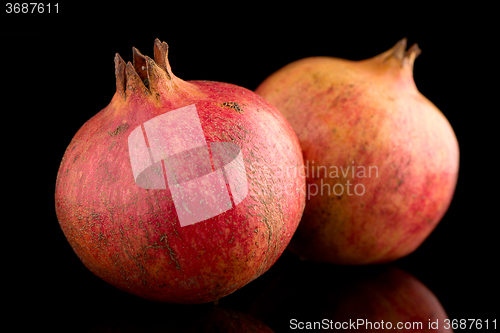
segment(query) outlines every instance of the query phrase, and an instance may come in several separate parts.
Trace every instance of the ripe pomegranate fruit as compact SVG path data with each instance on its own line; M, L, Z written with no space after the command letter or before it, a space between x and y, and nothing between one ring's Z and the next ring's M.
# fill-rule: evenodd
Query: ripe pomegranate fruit
M373 58L361 61L352 61L329 57L312 57L299 60L285 66L264 80L256 91L283 113L297 134L303 153L307 179L307 199L303 218L289 246L290 250L307 259L340 264L367 264L389 262L407 255L415 250L435 228L449 207L456 185L459 167L459 151L458 142L451 126L441 111L418 91L413 79L413 63L420 51L416 43L406 51L406 38L389 50Z
M68 146L61 163L56 182L55 203L58 220L67 240L86 267L102 279L123 290L150 300L175 303L202 303L216 300L233 292L261 275L272 266L287 246L300 220L305 203L305 179L298 172L282 178L282 171L303 167L301 150L296 136L288 123L278 110L252 91L231 84L206 81L184 81L173 75L167 57L168 45L156 39L154 47L154 60L133 49L133 63L125 63L117 53L115 65L117 91L108 106L94 116L81 127Z

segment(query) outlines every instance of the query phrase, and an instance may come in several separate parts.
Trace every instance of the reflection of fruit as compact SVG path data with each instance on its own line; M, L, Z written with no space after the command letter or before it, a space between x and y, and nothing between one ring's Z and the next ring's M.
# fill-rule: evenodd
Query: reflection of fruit
M358 267L347 266L342 267L310 262L301 262L294 270L275 280L259 297L249 312L277 332L297 331L291 329L311 325L316 321L321 328L351 328L356 327L358 332L371 332L390 331L402 327L405 332L449 332L444 327L444 320L448 318L438 299L430 290L414 277L401 269L389 265ZM439 330L429 330L429 323L438 320Z
M69 145L62 160L57 178L55 198L57 216L65 236L84 265L102 279L123 290L150 300L179 303L201 303L216 300L235 291L262 274L273 265L286 247L299 222L305 202L304 179L298 171L304 163L296 135L278 110L252 91L230 84L205 81L183 81L172 74L167 58L167 44L155 40L154 60L134 50L134 62L125 64L118 54L115 58L117 92L109 105L82 126Z
M459 155L458 143L453 130L443 114L416 89L412 74L414 58L421 52L415 44L405 53L406 39L389 50L374 58L362 61L354 61L325 57L306 58L287 65L267 78L256 91L279 109L285 116L297 134L303 151L307 174L308 199L302 220L288 248L307 259L342 264L363 264L388 262L409 254L417 248L434 229L448 208L454 192L458 175Z
M249 315L233 310L226 309L215 306L211 306L200 309L187 308L165 309L169 311L150 313L144 313L144 310L139 314L135 313L107 320L89 331L89 333L130 333L134 332L147 333L240 333L273 333L273 331L259 320Z

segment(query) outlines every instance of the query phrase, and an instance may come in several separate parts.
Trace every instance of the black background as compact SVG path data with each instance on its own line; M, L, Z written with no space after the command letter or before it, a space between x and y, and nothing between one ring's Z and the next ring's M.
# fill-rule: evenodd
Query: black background
M495 125L498 67L494 24L487 15L488 9L417 8L413 5L393 7L354 5L350 7L288 4L286 8L247 3L216 7L211 4L201 7L192 3L185 7L159 6L144 2L105 9L95 5L59 5L59 14L2 14L1 44L4 175L8 200L4 202L3 275L7 277L3 285L12 312L25 318L14 322L23 332L29 324L58 331L85 331L102 321L128 310L139 309L153 312L160 306L124 293L106 284L86 269L73 252L58 225L54 207L55 178L65 149L80 126L109 103L115 91L114 56L117 51L125 61L132 61L132 46L152 57L155 37L170 44L169 58L174 74L185 80L201 79L228 82L254 90L265 77L290 62L308 56L324 55L357 60L368 58L387 50L403 37L407 37L409 45L418 43L423 52L415 62L414 76L418 89L444 113L455 130L460 146L460 172L455 196L448 212L436 229L414 253L393 263L419 279L437 296L451 319L499 319L498 257L497 166L495 156L498 152ZM246 312L259 293L273 278L297 264L297 258L286 251L271 270L250 284L220 301L220 306Z

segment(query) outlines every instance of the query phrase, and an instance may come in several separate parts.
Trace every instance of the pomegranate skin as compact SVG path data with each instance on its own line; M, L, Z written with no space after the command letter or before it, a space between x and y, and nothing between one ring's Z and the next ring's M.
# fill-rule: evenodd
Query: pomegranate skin
M125 64L118 53L115 58L117 90L109 105L85 123L76 134L66 149L57 177L55 195L56 213L62 230L77 255L87 268L102 279L124 291L153 301L190 304L214 301L231 293L258 277L271 267L285 249L297 227L305 205L305 178L296 173L289 177L280 177L282 170L299 168L303 166L302 154L295 133L279 111L254 92L232 84L206 81L183 81L172 74L167 58L167 44L155 40L155 61L134 49L134 62ZM145 122L181 108L194 107L207 143L228 142L239 146L248 190L243 199L237 204L234 190L226 180L227 190L230 194L232 208L210 218L187 225L181 226L170 186L162 189L141 188L136 182L132 168L132 158L129 148L131 133L142 126L144 132ZM167 140L171 135L172 128L160 128L155 140ZM197 161L186 159L185 170L199 167ZM197 139L191 130L182 133L186 142ZM136 164L151 164L149 156L144 160L137 160ZM212 148L210 156L214 168L215 156ZM200 193L211 189L200 185ZM149 140L148 147L152 147L152 136Z
M361 61L352 61L329 57L314 57L302 59L285 66L264 80L256 91L283 113L297 134L303 153L307 179L307 193L306 206L302 220L289 246L290 250L307 259L345 265L368 264L389 262L410 254L426 239L440 221L450 205L455 190L459 168L459 145L453 129L441 111L418 91L413 79L413 62L421 51L416 44L406 51L406 38L389 50L373 58Z

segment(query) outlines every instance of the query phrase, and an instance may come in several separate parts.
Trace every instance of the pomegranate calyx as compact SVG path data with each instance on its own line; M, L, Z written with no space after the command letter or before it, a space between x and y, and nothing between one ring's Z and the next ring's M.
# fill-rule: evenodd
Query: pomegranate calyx
M155 39L154 54L154 60L149 57L142 54L137 48L133 47L133 61L126 64L118 53L115 56L115 67L116 85L118 93L126 100L127 94L127 90L134 91L138 90L143 92L147 95L154 95L157 99L164 92L171 91L183 81L173 75L168 59L168 44Z
M140 51L136 48L134 47L132 48L133 52L133 61L132 63L135 70L141 79L145 87L149 89L149 83L145 56L140 53Z
M150 91L148 87L146 87L142 79L139 75L135 69L133 64L129 61L126 65L125 72L126 76L125 81L126 79L126 91L125 89L126 95L128 95L127 91L136 91L137 89L141 89L146 95L150 95Z
M405 37L396 43L392 49L392 53L389 57L393 57L401 61L403 60L406 47L407 43L407 38Z
M126 97L125 91L126 85L125 63L121 57L117 52L114 59L115 64L115 68L116 86L117 90L121 96L121 97L125 99Z
M154 58L157 65L165 71L169 79L173 78L172 77L172 74L169 62L168 61L168 45L166 42L162 42L157 38L155 39L154 52Z
M406 50L407 42L407 38L405 37L396 43L392 48L385 52L374 58L381 59L382 63L387 63L392 62L395 64L399 64L401 68L408 68L411 70L413 70L414 61L421 52L420 49L416 43L411 46L408 50Z
M412 68L415 60L421 53L422 52L417 43L415 43L407 50L402 61L402 65L405 66Z

